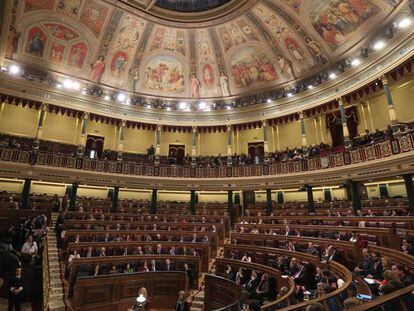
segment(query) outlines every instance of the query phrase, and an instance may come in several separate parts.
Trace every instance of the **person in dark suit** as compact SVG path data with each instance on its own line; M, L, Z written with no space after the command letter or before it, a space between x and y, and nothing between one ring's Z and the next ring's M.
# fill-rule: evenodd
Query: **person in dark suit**
M339 251L335 249L332 245L329 245L326 249L322 257L322 259L328 262L331 261L336 261L336 262L340 261L341 257Z
M249 281L247 282L245 286L247 291L252 293L255 292L257 287L260 282L260 278L258 277L257 272L253 270L251 273L251 277Z
M190 311L190 308L189 304L186 300L185 293L185 291L179 291L179 296L176 303L175 310L176 311Z
M21 309L21 305L23 294L23 280L21 274L22 270L19 266L15 272L15 276L11 279L9 285L8 306L8 311L13 311L13 307L15 311L20 311Z
M191 268L188 264L189 263L184 263L184 271L187 275L189 282L189 288L191 289L193 287L194 283L193 276L193 272Z
M234 282L236 281L236 275L231 266L227 265L227 267L225 273L225 277L230 280Z
M163 268L164 271L174 271L175 269L174 265L170 262L170 259L166 259L165 262L165 264Z
M374 252L372 253L373 267L372 272L367 275L368 278L379 280L383 278L383 269L381 257L379 253L378 252Z
M373 272L374 262L372 259L371 253L369 249L365 248L362 251L362 257L361 261L358 266L354 269L354 272L358 275L367 276L367 275L372 273Z
M308 289L312 288L313 278L310 274L307 268L298 261L297 258L292 258L290 264L290 266L289 275L294 278L296 284L301 285Z

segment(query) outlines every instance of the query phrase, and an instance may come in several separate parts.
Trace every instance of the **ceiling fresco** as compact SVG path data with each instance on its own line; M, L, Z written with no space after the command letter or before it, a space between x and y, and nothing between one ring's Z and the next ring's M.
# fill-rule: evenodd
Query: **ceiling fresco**
M6 58L47 69L54 73L61 73L93 83L109 86L144 95L163 96L167 98L212 98L242 95L291 83L308 76L324 66L334 63L341 57L359 50L358 43L372 33L399 6L400 0L269 0L255 1L247 12L231 20L200 28L168 26L165 21L155 22L142 12L136 13L133 8L127 11L113 1L89 0L15 0L15 17L8 38ZM226 3L230 1L205 1L208 9L208 3ZM157 4L167 6L172 1L161 1Z

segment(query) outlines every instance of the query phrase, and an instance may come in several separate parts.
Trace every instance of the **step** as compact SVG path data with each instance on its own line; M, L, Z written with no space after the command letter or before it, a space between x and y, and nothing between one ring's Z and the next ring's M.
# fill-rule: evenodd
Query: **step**
M198 301L194 300L192 303L192 306L201 307L204 305L204 301Z

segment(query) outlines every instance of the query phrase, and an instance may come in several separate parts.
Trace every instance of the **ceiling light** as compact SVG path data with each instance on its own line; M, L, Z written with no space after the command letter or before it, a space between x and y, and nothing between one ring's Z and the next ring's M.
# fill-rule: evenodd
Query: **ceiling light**
M187 103L185 102L180 102L179 104L179 108L183 110L185 110L187 107Z
M86 94L86 90L84 88L81 92L82 94Z
M375 50L381 50L385 45L384 41L379 41L375 43L373 47Z
M227 105L226 108L227 110L231 110L233 108L229 105Z
M293 95L293 94L289 92L288 94L287 92L287 97L292 97Z
M271 103L273 101L271 99L267 99L267 103Z
M130 99L127 99L125 102L126 105L130 105L131 101Z
M199 109L201 110L205 110L207 106L205 102L200 102L198 106Z
M64 80L63 83L63 87L67 89L69 89L73 87L73 81L68 79L66 80Z
M72 87L72 89L77 90L81 89L80 88L80 83L78 82L73 82Z
M125 94L121 93L120 92L117 96L117 100L121 102L125 101L126 97Z
M330 73L329 76L330 79L335 79L336 78L336 74L334 73Z
M7 67L2 66L1 69L2 72L7 72L8 71Z
M315 87L312 85L308 85L307 89L308 88L309 89L313 89Z
M360 60L359 59L355 59L351 61L351 65L354 66L354 67L359 65L360 64Z
M207 111L211 111L211 107L209 106L204 110Z
M105 95L104 98L106 100L110 100L110 96L109 95Z
M16 65L11 65L9 68L10 73L14 75L15 75L19 74L20 70L20 68Z
M170 107L166 107L167 112L168 111L171 111L171 108Z
M399 29L400 28L404 28L411 24L412 20L411 22L411 19L407 18L402 19L398 24Z
M62 88L62 84L59 84L59 83L55 86L58 88Z
M149 103L146 107L146 108L151 109L151 105Z

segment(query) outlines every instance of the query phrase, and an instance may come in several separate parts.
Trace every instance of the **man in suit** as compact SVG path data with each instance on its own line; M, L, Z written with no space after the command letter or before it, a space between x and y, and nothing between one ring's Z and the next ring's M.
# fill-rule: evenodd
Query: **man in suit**
M166 271L174 271L175 269L173 265L168 258L167 260L166 258L164 268L163 270Z
M161 244L157 244L156 250L155 254L159 255L163 254L162 244L161 246Z
M11 279L8 288L9 288L8 305L8 309L9 311L13 311L13 307L15 311L20 311L21 309L21 305L23 294L23 281L21 275L22 270L19 266L15 272L15 276Z
M383 273L383 269L381 257L379 253L377 252L373 252L372 255L373 264L373 268L372 272L367 275L368 278L376 279L378 280L382 279Z
M260 280L258 276L256 271L253 270L251 273L251 277L249 281L246 284L246 290L252 293L255 292L257 287L260 282Z
M225 273L225 277L230 280L234 282L235 282L236 278L236 275L233 270L231 266L227 265L227 267Z
M337 263L340 259L340 255L339 251L335 249L332 245L329 245L326 249L322 257L324 258L322 259L328 262L331 261L337 261Z
M314 246L312 242L308 242L308 246L306 252L308 254L316 256L319 256L319 252L317 248Z
M296 284L304 286L306 288L311 288L312 286L312 277L305 266L300 263L297 259L293 257L291 260L290 265L289 275L295 280Z
M361 275L365 277L373 272L374 262L372 258L370 250L366 248L365 247L362 251L362 257L361 261L358 266L354 269L354 271L357 275Z

